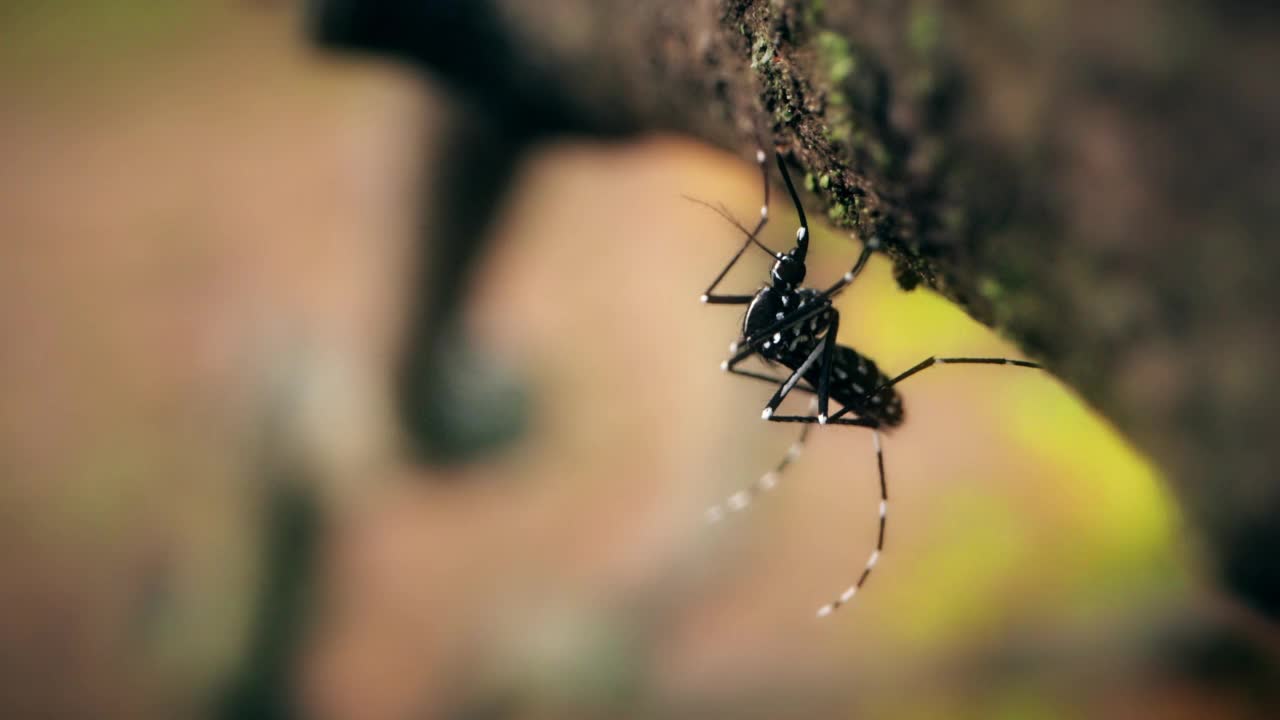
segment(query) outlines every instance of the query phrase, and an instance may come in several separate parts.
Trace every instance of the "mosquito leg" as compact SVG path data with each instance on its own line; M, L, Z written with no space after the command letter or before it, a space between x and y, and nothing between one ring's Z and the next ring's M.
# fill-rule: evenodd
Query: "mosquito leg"
M796 440L791 445L784 456L773 469L763 475L752 485L731 495L723 502L707 509L705 513L706 522L714 524L722 520L728 513L744 511L757 496L776 487L784 470L800 456L812 424L805 424ZM812 414L809 419L815 419Z
M861 574L855 583L851 585L834 600L818 609L817 613L818 617L826 617L850 601L867 580L879 560L884 547L886 528L888 492L879 431L873 428L872 431L878 471L880 492L879 515L879 523L875 548L871 553Z
M723 209L715 207L694 198L689 199L710 208L727 219L744 233L746 237L741 246L700 297L701 302L708 304L749 304L755 295L731 295L715 294L715 289L752 243L760 244L756 237L768 222L769 190L768 172L764 150L757 150L756 158L763 177L763 200L760 211L760 218L755 227L749 231ZM776 254L761 245L768 252L776 258Z
M936 365L949 364L973 364L1004 365L1039 369L1043 369L1042 365L1031 361L1001 358L942 357L933 356L924 360L883 384L877 386L871 392L867 393L867 397L871 397L886 389L894 386L908 378ZM832 416L829 420L839 418L851 411L847 407Z
M817 389L818 417L819 424L825 424L828 420L828 410L831 378L834 353L839 325L839 314L833 310L830 314L830 324L821 344L822 350L822 365L819 371L819 380Z
M853 267L843 275L841 279L825 291L823 295L830 298L838 294L851 284L867 263L873 251L881 247L878 238L873 237L866 241Z
M762 419L769 420L783 400L803 377L823 353L825 344L818 344L802 364L801 363L783 383L774 394L762 412ZM822 404L821 392L819 392L819 404Z
M706 511L705 516L709 523L716 523L723 519L727 514L744 510L749 506L756 496L775 487L780 479L782 472L799 457L811 428L819 420L814 413L817 403L816 398L812 400L810 414L806 416L772 416L769 420L777 422L798 422L803 423L800 435L774 469L766 473L751 486L732 495L722 503L711 507ZM787 380L749 371L734 370L735 374L767 382L776 385ZM859 418L837 420L836 424L868 427L876 425L875 421ZM799 384L793 389L813 393L813 388Z
M727 360L722 366L725 370L734 374L767 382L773 385L778 386L785 382L787 378L776 377L752 371L733 368L728 368ZM809 393L816 393L817 391L805 382L798 383L793 390Z
M849 601L866 582L872 570L876 565L884 548L886 529L888 494L882 447L878 430L879 422L873 419L860 417L846 418L840 416L850 411L844 407L837 415L823 421L821 415L793 416L768 415L766 419L775 422L802 423L804 427L799 438L773 472L767 473L750 488L734 494L725 503L710 508L706 515L708 522L718 522L729 512L740 511L747 508L756 495L777 485L780 471L797 458L807 436L807 431L815 424L854 426L866 427L872 430L877 466L880 492L879 523L875 547L857 581L846 589L837 599L818 610L818 617L825 617ZM795 384L794 379L799 374L803 374L823 347L814 350L798 370L784 382L777 395L784 397L789 390L786 383ZM773 382L777 380L767 376L751 374L759 379ZM820 389L813 403L820 405L823 395ZM771 406L777 406L771 400Z
M848 418L832 417L824 424L867 427L872 430L873 444L875 449L880 493L879 522L875 547L857 581L846 589L837 599L818 610L818 617L825 617L852 599L858 590L864 585L883 552L886 532L887 509L888 497L886 476L878 421L862 417ZM775 416L769 419L776 422L802 422L807 428L818 422L817 416ZM839 415L849 410L845 409Z
M846 409L829 418L826 423L819 423L817 416L793 416L773 415L769 417L769 422L816 424L877 428L881 427L881 423L875 420L858 417L853 418L837 417L849 411Z
M874 392L893 386L906 379L935 365L950 364L973 364L1006 365L1042 369L1041 365L1032 361L1001 358L946 357L938 357L934 356L926 359L877 388Z

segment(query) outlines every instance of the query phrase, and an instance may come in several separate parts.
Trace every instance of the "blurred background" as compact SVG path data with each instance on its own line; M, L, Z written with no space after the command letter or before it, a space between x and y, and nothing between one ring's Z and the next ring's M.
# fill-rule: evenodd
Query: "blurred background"
M819 428L774 494L716 528L703 525L703 511L775 465L796 431L757 419L770 389L716 369L739 326L740 311L696 302L741 239L733 227L681 194L723 203L740 218L753 218L760 199L757 171L744 161L677 138L545 146L520 166L516 194L503 206L464 321L526 429L501 451L442 469L409 460L393 420L390 375L411 288L422 169L442 152L430 139L445 96L402 68L311 50L292 3L147 3L129 0L110 4L9 2L0 8L0 158L0 479L0 599L0 712L7 717L559 718L564 717L1265 717L1275 696L1266 662L1219 623L1214 596L1198 580L1195 548L1152 466L1048 374L996 367L934 369L903 385L909 422L884 441L891 502L886 552L864 592L833 617L817 622L813 612L854 580L874 543L878 497L871 437L856 428ZM879 256L840 302L841 336L893 374L932 354L1019 356L1017 351L929 292L900 293ZM861 245L845 235L817 232L810 281L829 284L851 265ZM795 225L790 209L778 202L764 241L785 248ZM726 287L752 291L768 267L749 254Z

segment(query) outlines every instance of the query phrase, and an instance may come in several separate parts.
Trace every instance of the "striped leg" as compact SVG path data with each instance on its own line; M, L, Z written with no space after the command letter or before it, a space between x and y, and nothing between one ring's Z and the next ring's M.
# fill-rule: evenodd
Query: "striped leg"
M952 364L977 364L1008 365L1031 368L1042 368L1040 364L1029 361L1001 358L946 357L939 357L933 356L926 359L904 372L900 374L875 391L890 387L918 373L935 365Z
M828 340L816 346L803 363L798 366L776 391L766 405L761 415L762 419L769 420L782 402L824 352L824 347L831 342ZM818 398L821 410L825 410L822 394L823 388L819 387ZM820 423L825 423L827 417L823 414L818 416Z
M823 292L823 295L829 298L836 296L851 284L867 263L872 252L880 247L880 242L875 236L864 243L863 247L852 269L844 274L840 280Z
M872 570L876 566L884 547L888 501L887 486L879 431L872 427L873 439L878 469L880 488L879 523L876 545L857 581L846 589L836 600L821 607L817 612L818 617L826 617L842 606L850 601L867 580Z
M708 523L712 524L720 522L729 512L739 512L745 510L757 496L776 487L784 470L800 456L812 424L805 424L796 440L773 470L765 473L752 485L731 495L723 502L707 509L705 516Z
M741 376L764 381L776 386L786 382L787 378L776 377L761 373L728 367L727 361L721 365L725 371ZM802 381L796 385L793 391L800 391L808 393L816 393L817 391L806 383Z
M739 512L746 509L757 496L776 487L784 470L800 456L812 424L804 424L796 441L792 443L786 454L772 470L766 473L750 486L731 495L723 502L707 509L705 513L706 521L710 524L719 523L729 512ZM815 399L811 412L817 407ZM811 413L810 418L817 419Z
M700 301L706 304L749 304L755 294L743 295L738 294L730 295L715 294L715 290L728 273L742 256L750 245L755 244L776 260L779 255L762 244L757 237L768 221L769 195L769 183L766 156L763 150L757 150L756 159L761 169L763 178L763 199L760 211L760 218L755 227L749 231L742 225L722 206L715 206L693 197L683 196L688 200L704 206L714 211L739 229L745 236L743 243L727 264L713 280L701 296Z

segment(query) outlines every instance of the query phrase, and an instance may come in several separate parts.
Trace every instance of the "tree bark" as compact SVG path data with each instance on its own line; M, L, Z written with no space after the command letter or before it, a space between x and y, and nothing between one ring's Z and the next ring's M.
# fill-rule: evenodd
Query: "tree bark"
M1277 356L1280 244L1266 241L1280 219L1280 163L1276 162L1280 101L1272 74L1280 65L1280 7L1272 3L1216 0L1081 1L803 0L479 0L314 0L313 32L325 45L385 53L413 63L450 86L487 118L512 154L548 133L618 136L661 130L694 136L749 158L760 144L780 149L806 177L808 204L837 226L880 240L904 289L927 284L1012 339L1079 392L1160 465L1204 535L1227 585L1251 604L1280 619L1280 442L1280 404L1269 372ZM501 184L471 183L470 192L501 194ZM448 225L483 226L484 218L462 217ZM427 238L435 247L476 239ZM492 207L473 197L459 207ZM437 215L456 203L437 199Z

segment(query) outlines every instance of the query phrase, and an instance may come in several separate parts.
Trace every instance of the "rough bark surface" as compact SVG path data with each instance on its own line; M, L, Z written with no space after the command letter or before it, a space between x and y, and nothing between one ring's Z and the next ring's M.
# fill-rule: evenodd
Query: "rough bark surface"
M663 130L694 136L749 158L760 142L780 148L807 179L809 204L833 224L882 241L904 288L929 285L1009 337L1077 390L1155 460L1179 490L1188 516L1202 528L1226 581L1243 599L1280 617L1280 442L1280 405L1270 371L1277 355L1280 247L1267 240L1280 219L1280 168L1275 137L1280 111L1272 70L1280 66L1280 7L1272 3L1212 0L1110 2L990 0L954 4L936 0L687 0L640 3L618 0L440 2L319 0L312 5L315 34L329 45L380 52L411 61L443 81L489 118L513 149L550 132L614 136Z

